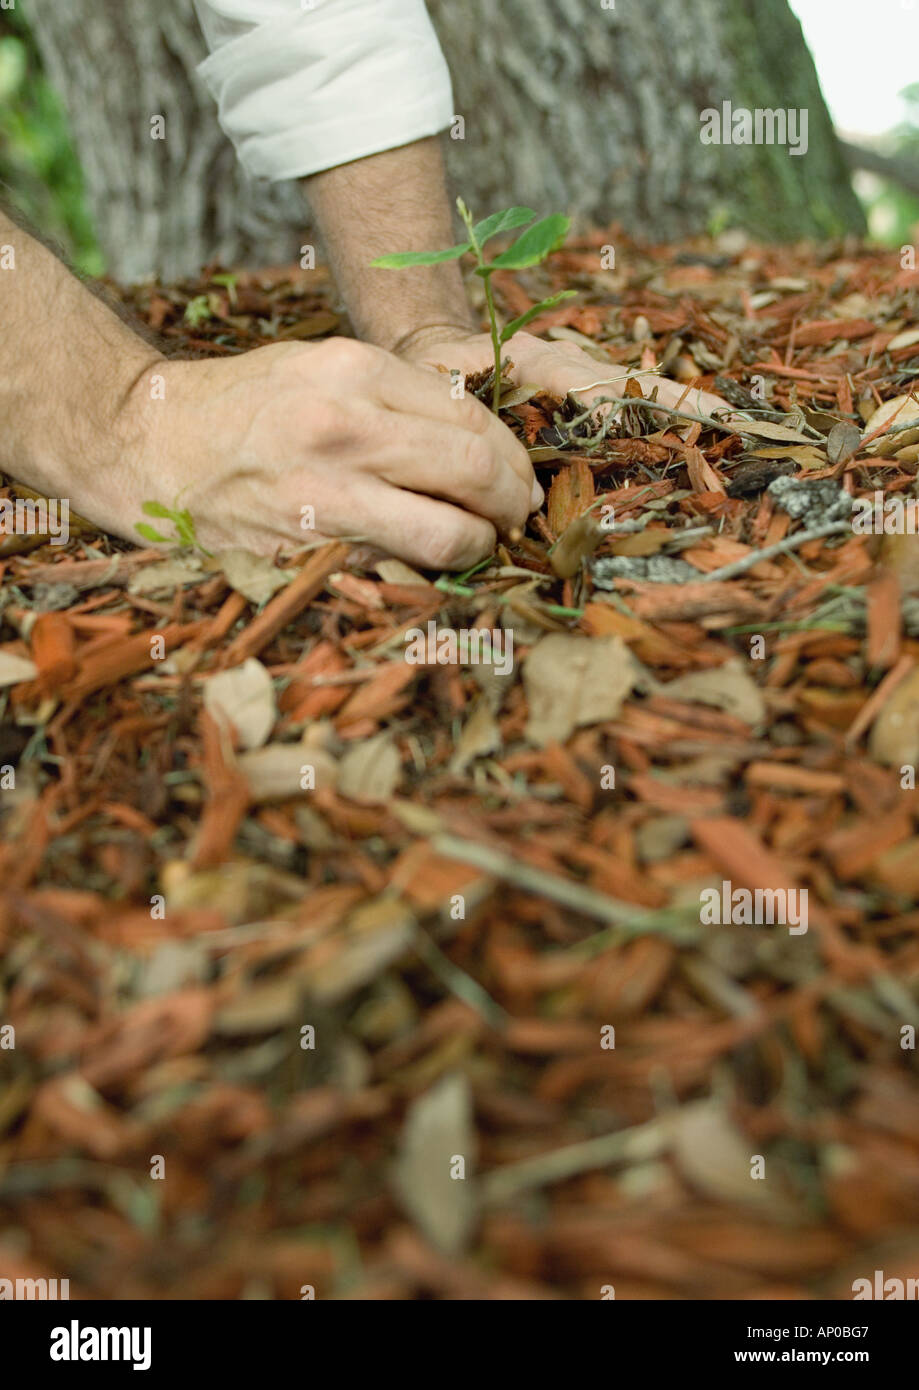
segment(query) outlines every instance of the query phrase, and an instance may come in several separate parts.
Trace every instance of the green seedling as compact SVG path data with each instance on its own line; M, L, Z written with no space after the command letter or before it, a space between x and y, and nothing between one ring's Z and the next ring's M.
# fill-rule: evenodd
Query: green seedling
M212 276L211 283L218 285L226 289L231 307L235 307L237 303L237 293L238 275L230 273L220 273Z
M492 407L496 414L499 410L502 385L501 347L515 334L545 310L574 295L574 291L563 291L534 305L525 313L500 328L495 307L491 279L496 270L519 270L540 264L563 243L570 226L570 219L559 214L551 215L528 227L510 247L490 261L485 260L483 249L487 241L500 234L526 226L537 215L531 208L515 207L496 213L477 223L460 197L457 206L468 233L467 241L441 251L395 253L378 258L371 263L376 268L395 269L434 265L457 259L471 251L477 262L476 273L483 278L494 353L494 374Z
M195 328L212 317L212 309L208 295L203 294L193 298L188 302L184 314L184 320Z
M174 538L162 534L152 526L143 522L135 524L135 530L145 539L159 543L167 543L171 540L178 545L204 550L198 543L193 518L187 509L169 508L159 502L147 501L141 507L145 515L172 522L175 532Z

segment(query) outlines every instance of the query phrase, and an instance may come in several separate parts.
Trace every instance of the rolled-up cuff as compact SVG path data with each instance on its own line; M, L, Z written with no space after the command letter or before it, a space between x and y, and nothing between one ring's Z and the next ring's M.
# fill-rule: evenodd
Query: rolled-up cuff
M316 0L315 7L258 23L220 44L197 70L217 101L220 123L249 174L274 181L312 174L438 133L453 121L453 101L449 72L423 0Z

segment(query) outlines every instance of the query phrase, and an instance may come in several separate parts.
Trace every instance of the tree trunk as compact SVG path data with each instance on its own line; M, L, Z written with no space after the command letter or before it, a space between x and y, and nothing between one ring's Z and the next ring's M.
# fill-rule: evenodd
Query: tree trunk
M156 272L166 281L197 273L202 265L215 259L227 264L286 264L299 258L309 220L302 192L293 184L274 186L249 179L217 122L215 104L194 70L207 52L190 0L31 0L29 17L48 74L65 103L75 149L83 167L90 208L109 273L126 283ZM165 118L164 138L154 138L157 116Z
M865 230L863 220L798 21L784 0L656 0L653 6L624 3L609 9L589 0L428 0L454 79L456 111L464 120L447 141L451 178L479 216L511 203L527 203L541 212L566 210L583 222L620 222L627 232L649 239L669 239L736 224L770 240ZM294 185L255 184L244 175L217 124L213 102L193 72L205 51L190 0L32 0L30 15L47 67L66 104L100 239L111 273L125 281L155 272L168 279L194 273L208 260L245 264L292 261L307 237L302 196ZM807 152L797 157L781 144L703 144L700 113L728 100L737 108L803 109L808 113ZM151 120L165 116L166 139L151 139Z
M607 10L596 0L499 0L428 0L453 74L457 113L465 116L465 140L451 139L450 168L458 188L481 214L517 201L543 212L564 210L601 224L620 222L628 233L651 240L675 238L737 224L769 240L864 231L864 216L851 186L800 25L785 0L659 0L649 5L624 0ZM700 141L700 112L727 99L737 108L804 108L809 112L808 153L796 157L778 145L706 145Z

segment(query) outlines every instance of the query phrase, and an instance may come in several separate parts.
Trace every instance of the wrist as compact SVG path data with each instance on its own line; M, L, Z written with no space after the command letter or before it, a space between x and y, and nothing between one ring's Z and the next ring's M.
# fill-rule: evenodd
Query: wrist
M422 325L405 334L390 349L395 355L411 360L417 357L423 357L430 348L442 342L459 342L479 336L480 330L467 318L450 321L438 322Z

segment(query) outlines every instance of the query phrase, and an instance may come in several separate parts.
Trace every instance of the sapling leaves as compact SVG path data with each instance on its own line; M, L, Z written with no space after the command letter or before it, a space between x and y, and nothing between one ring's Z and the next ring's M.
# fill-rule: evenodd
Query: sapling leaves
M142 510L145 515L169 521L173 524L175 531L175 541L182 546L201 549L198 542L194 522L190 512L186 509L170 508L156 501L147 501L142 504ZM135 523L135 530L145 539L160 543L168 542L169 537L163 535L148 523Z
M570 219L560 214L549 215L526 229L512 246L488 263L482 249L486 241L498 234L525 226L537 215L533 210L522 206L513 207L491 215L476 223L462 198L457 198L457 206L468 233L468 241L442 251L393 253L375 259L371 264L375 268L395 269L436 264L457 259L467 252L472 252L477 262L476 273L483 279L494 354L494 367L492 391L492 410L499 413L502 384L501 346L517 332L541 313L573 295L575 291L563 291L537 304L499 330L491 279L496 269L516 270L534 266L542 261L563 243L570 226Z
M569 290L564 290L534 305L523 314L508 323L500 333L499 341L503 346L510 338L543 312L564 300L575 296L577 291Z
M506 231L513 230L530 222L536 217L535 210L523 207L515 207L491 215L473 226L472 237L480 248L492 237Z
M190 300L187 305L184 314L185 321L196 327L213 316L210 301L208 295L199 295Z
M492 268L509 269L522 269L538 264L563 243L570 226L570 219L560 214L554 214L539 221L523 233L514 244L490 263Z

